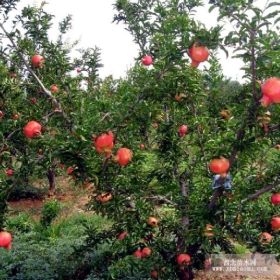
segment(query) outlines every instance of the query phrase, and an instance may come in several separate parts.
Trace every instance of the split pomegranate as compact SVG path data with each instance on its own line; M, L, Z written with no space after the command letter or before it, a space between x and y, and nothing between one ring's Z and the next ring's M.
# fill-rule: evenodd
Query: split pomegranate
M38 136L41 135L42 126L38 122L34 121L31 121L27 123L23 129L23 131L24 135L28 138L33 138Z
M103 193L97 196L96 199L98 201L102 203L105 203L109 201L113 198L111 193L107 192L109 193Z
M158 226L158 222L157 218L153 217L149 217L147 221L147 224L151 226L152 227L157 227Z
M215 159L211 160L210 164L209 165L210 170L214 173L219 174L225 174L228 170L230 168L230 164L228 160L227 159L222 157L223 158Z
M264 232L260 234L259 237L259 242L263 244L267 244L271 242L273 237L272 236L272 235L267 232Z
M127 148L120 148L117 152L116 159L119 164L119 165L124 166L126 166L131 160L133 155L131 150Z

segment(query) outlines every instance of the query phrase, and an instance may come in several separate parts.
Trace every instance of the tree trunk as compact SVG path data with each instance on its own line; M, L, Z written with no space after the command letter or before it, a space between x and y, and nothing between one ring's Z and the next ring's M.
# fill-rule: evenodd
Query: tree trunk
M54 196L55 192L55 173L53 169L51 168L49 168L47 173L47 177L49 182L49 186L48 195L50 197Z

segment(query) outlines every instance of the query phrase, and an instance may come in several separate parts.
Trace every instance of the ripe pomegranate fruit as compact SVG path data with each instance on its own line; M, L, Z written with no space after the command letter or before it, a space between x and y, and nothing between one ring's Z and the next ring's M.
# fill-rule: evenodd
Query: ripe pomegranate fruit
M139 146L141 150L144 150L145 149L145 145L144 144L140 144Z
M142 64L146 66L148 66L152 64L153 64L153 60L152 56L148 55L147 55L143 57L142 60Z
M142 258L144 258L150 256L152 254L152 250L148 247L146 247L142 249Z
M151 278L156 279L158 279L158 272L155 270L153 270L153 272L152 270L150 274Z
M4 112L2 111L0 111L0 118L3 118L4 116Z
M7 249L11 249L12 236L9 232L3 231L1 231L0 234L0 247L6 248Z
M154 217L149 217L147 221L147 224L151 226L152 227L157 227L158 225L158 219Z
M71 166L67 168L66 173L69 175L71 175L74 171L75 170L74 167Z
M121 148L117 151L116 160L119 164L120 165L122 166L126 166L131 160L133 155L131 150L127 148Z
M117 238L119 240L123 240L128 236L128 232L127 231L123 231L125 232L120 233Z
M194 65L197 64L197 67L200 62L203 62L207 60L209 56L209 50L204 46L197 46L195 43L189 50L189 56L190 56L192 60L192 65L194 62Z
M34 68L42 68L45 61L45 59L40 55L34 55L31 60L31 63Z
M108 133L104 133L94 139L96 151L99 153L105 153L107 157L108 156L111 155L111 152L114 146L114 136L112 132L110 130Z
M279 205L280 203L280 193L274 193L273 195L272 193L271 199L271 203L274 205Z
M107 193L103 193L97 196L96 199L98 201L102 203L105 203L111 200L112 198L112 194L108 192Z
M34 121L31 121L27 123L23 129L23 131L24 135L28 138L33 138L38 136L41 135L42 126L38 122Z
M19 118L19 114L13 114L12 119L14 120L18 120Z
M142 251L139 249L138 249L133 253L133 257L134 256L137 258L142 258Z
M259 236L259 242L263 244L269 244L272 240L273 239L272 235L267 232L262 232Z
M7 169L6 171L6 175L9 177L13 176L14 172L13 169Z
M58 92L59 90L58 86L56 84L52 84L54 85L51 85L50 90L52 94L54 94Z
M34 97L33 97L30 99L31 103L35 105L37 103L37 99Z
M271 220L271 226L272 230L276 230L274 231L280 230L280 216L275 216L277 217L273 217Z
M189 265L191 260L191 258L188 254L182 253L183 254L179 254L177 257L177 261L178 265Z
M188 130L188 126L186 125L181 125L178 130L178 135L181 137L183 137L187 134Z
M191 63L191 67L196 68L199 66L200 62L194 61L196 60L192 60Z
M263 96L265 96L270 99L273 103L280 103L280 79L275 77L272 77L264 82L261 87L261 90L263 94Z
M225 158L221 157L222 158L216 159L211 160L210 164L209 165L210 170L214 173L219 174L223 174L227 172L230 167L230 165L229 161Z
M261 106L266 108L267 107L271 104L273 103L271 99L265 95L260 99Z

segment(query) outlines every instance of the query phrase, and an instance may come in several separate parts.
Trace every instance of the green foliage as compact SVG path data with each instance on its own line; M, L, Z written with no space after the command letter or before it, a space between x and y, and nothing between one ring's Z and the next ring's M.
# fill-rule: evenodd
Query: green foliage
M157 270L162 279L186 279L194 268L201 268L207 254L224 252L228 253L245 252L245 248L234 244L246 244L249 250L274 253L279 257L279 234L273 231L273 242L267 246L259 244L258 237L261 232L270 230L270 220L273 215L279 215L279 208L272 206L266 194L253 203L250 195L267 186L269 191L279 189L280 153L274 148L279 142L279 105L269 106L269 113L258 105L261 91L258 81L279 73L277 30L268 27L272 21L278 29L277 12L269 12L277 4L268 4L263 12L255 7L253 1L210 1L211 9L219 8L219 21L226 19L233 24L233 29L223 38L220 24L210 29L195 20L195 8L201 5L201 1L153 0L136 1L120 0L116 2L114 22L122 22L133 36L140 50L137 60L124 79L115 80L111 77L102 80L97 76L100 65L100 52L97 47L79 51L81 56L72 61L70 54L72 46L65 46L62 38L71 25L71 17L66 17L59 26L60 33L57 41L51 42L47 36L54 17L46 12L43 4L38 8L26 7L14 23L13 30L10 35L17 48L8 46L1 51L0 78L0 108L5 114L0 120L1 205L2 227L4 222L7 196L15 186L28 185L30 176L43 177L51 170L54 176L62 173L58 166L73 167L73 172L69 175L76 181L94 183L94 192L88 208L103 217L110 219L110 223L98 219L94 222L86 216L60 222L56 220L60 207L55 199L44 205L40 222L32 226L25 216L6 222L7 227L25 234L16 236L14 250L1 254L0 271L7 279L56 279L149 279L151 270ZM220 63L214 56L218 46L227 51L227 47L234 47L235 56L243 58L246 81L242 84L227 79L223 76ZM213 191L210 187L213 179L208 167L210 160L222 156L230 159L234 188L230 191ZM193 44L206 45L211 52L208 69L196 69L190 65L190 48ZM94 145L96 137L111 130L115 137L112 154L106 158L95 151ZM43 135L34 139L25 139L21 128L32 119L40 121L44 127ZM132 161L125 167L118 166L115 156L120 147L130 148L133 153ZM18 50L28 62L35 53L43 55L46 61L42 68L30 70L18 54ZM180 269L175 260L178 253L188 253L191 257L191 266ZM48 88L54 83L58 86L57 101L50 102L49 93L42 90L37 78ZM134 258L133 251L145 247L152 248L151 256L141 259ZM153 56L153 65L148 68L137 62L145 53ZM178 137L178 129L183 124L188 125L188 133L183 137ZM101 193L109 193L113 198L105 203L97 199ZM158 226L152 227L146 222L150 216L158 218ZM6 168L13 168L15 174L9 178L5 173ZM122 241L116 237L125 230L129 235ZM213 227L212 235L204 231L210 223ZM76 67L80 68L76 76L69 73ZM84 81L88 84L83 90L79 87ZM30 98L38 98L34 105ZM17 113L20 117L16 119L12 116ZM35 261L36 269L31 269Z
M61 207L60 203L56 200L50 200L45 203L42 209L40 222L43 227L49 227L52 222L58 215L60 211Z

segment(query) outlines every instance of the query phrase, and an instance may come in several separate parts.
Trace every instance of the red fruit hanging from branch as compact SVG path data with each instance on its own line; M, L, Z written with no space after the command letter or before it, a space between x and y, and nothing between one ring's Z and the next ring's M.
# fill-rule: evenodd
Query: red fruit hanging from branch
M280 217L278 216L274 217L271 219L271 226L272 230L278 231L279 229L280 231Z
M189 55L192 60L191 65L193 67L198 67L200 63L205 61L208 59L209 55L209 51L207 47L203 46L197 46L195 43L189 50Z
M32 67L35 68L42 68L45 61L45 59L40 55L34 55L31 60Z
M13 169L7 169L6 171L6 175L9 177L13 176L14 172Z
M261 100L262 104L265 104L269 102L270 100L270 103L280 103L280 79L275 77L272 77L264 82L261 87L261 92L262 90L263 97Z
M274 193L273 195L272 193L271 199L271 203L274 205L280 205L280 193Z
M114 146L114 136L112 132L110 130L108 133L104 133L94 139L96 151L101 154L103 153L107 156L110 156L112 152L112 150Z
M211 160L210 164L209 165L210 170L214 173L219 174L226 174L229 168L230 168L230 164L228 160L226 158L220 157L222 158L216 159Z
M124 166L126 166L132 159L133 154L131 150L127 148L121 148L117 151L116 160L117 161L119 165Z
M178 265L182 266L185 265L189 265L191 260L191 259L190 255L186 254L179 254L177 257L177 261Z
M142 64L146 66L148 66L152 64L153 64L153 58L149 55L147 55L143 57L142 60Z
M268 244L272 241L273 237L270 233L266 232L262 232L259 236L259 242L265 245L266 244Z
M0 234L0 247L6 248L7 250L11 249L12 236L9 232L3 231L1 231Z
M180 137L183 137L187 134L188 130L188 126L186 125L181 125L178 130L178 133Z
M35 121L31 121L26 124L26 125L23 129L23 131L24 135L28 138L33 138L37 137L42 134L41 133L42 128L41 124Z
M52 94L58 93L59 89L57 85L56 84L52 84L54 85L51 85L50 90Z

